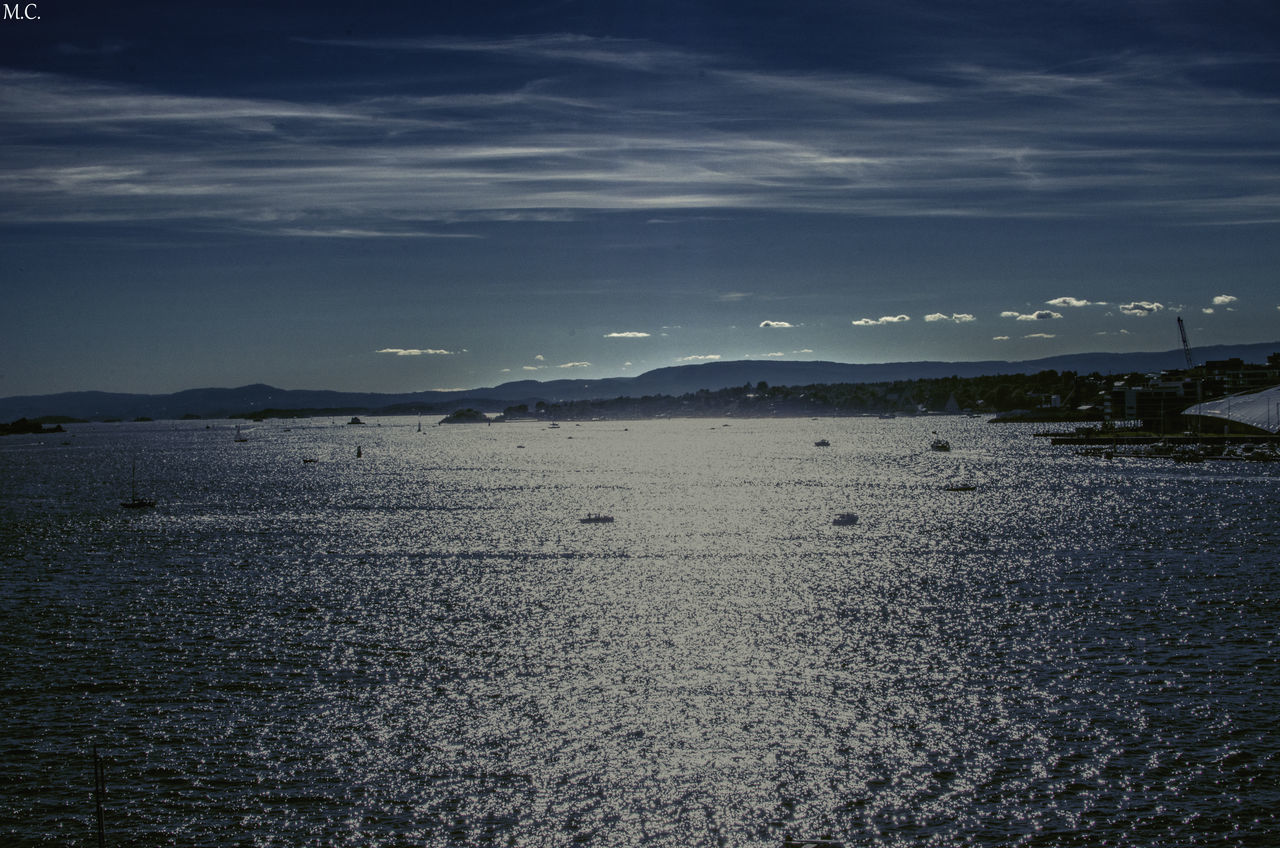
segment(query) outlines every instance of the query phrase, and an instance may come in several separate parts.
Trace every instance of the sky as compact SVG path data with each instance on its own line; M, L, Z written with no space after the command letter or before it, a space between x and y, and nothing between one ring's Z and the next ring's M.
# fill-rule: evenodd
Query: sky
M1280 341L1280 6L1271 0L1012 2L897 0L444 3L41 2L0 7L0 396L91 390L153 393L264 382L283 388L392 392L483 387L515 380L629 376L680 363L757 359L853 362L1019 360L1082 352L1171 350L1180 344L1175 318L1183 316L1192 345Z

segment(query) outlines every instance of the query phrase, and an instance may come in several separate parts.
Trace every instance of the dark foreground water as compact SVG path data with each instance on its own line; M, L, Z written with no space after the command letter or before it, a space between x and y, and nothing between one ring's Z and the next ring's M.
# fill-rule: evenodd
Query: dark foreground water
M327 420L257 425L237 444L227 423L76 425L66 437L6 437L0 447L0 844L95 845L92 744L99 744L106 769L105 827L109 846L255 845L780 846L786 837L832 836L852 845L1280 845L1279 466L1080 458L1016 428L960 418L890 420L709 421L426 427L404 418L358 428ZM140 490L160 502L154 510L121 510L135 459ZM933 428L953 442L951 454L927 450ZM579 524L589 510L614 514L614 524ZM846 510L861 515L853 528L830 524Z

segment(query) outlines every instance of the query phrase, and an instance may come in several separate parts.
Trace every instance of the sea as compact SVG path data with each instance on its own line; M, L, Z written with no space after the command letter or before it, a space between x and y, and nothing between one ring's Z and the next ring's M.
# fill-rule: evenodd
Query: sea
M255 422L203 421L72 424L65 433L0 438L0 843L9 846L745 846L832 843L854 846L1271 846L1280 844L1280 463L1084 457L1020 425L942 415L934 418L698 419L447 425L413 417ZM154 508L123 509L134 487ZM581 523L588 513L610 514L614 522Z

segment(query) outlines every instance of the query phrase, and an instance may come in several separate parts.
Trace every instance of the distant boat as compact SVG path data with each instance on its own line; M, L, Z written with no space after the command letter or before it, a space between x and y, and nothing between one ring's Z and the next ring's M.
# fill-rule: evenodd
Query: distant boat
M851 526L858 524L859 516L855 513L840 513L833 519L832 524L836 526Z
M556 422L552 422L548 425L549 429L559 429L560 425Z
M122 508L134 509L151 508L156 506L156 501L152 499L140 498L137 493L136 482L136 462L132 466L131 481L131 496L130 500L121 502Z
M304 464L315 463L318 461L316 458L303 458L302 461Z
M241 432L241 427L238 423L236 426L236 431L234 441L238 443L247 442L248 438L243 436Z
M348 421L348 425L362 425L365 423L359 417L353 417Z
M831 444L828 440L824 438L819 440L814 443L814 446L819 447L827 447Z
M951 450L951 446L947 440L939 437L934 439L930 444L931 450L945 452Z
M949 484L943 487L943 491L956 492L963 492L976 490L977 486L974 484L968 484L957 483L953 484Z
M588 524L591 523L610 523L614 522L614 518L612 516L599 513L588 513L586 516L579 519L580 523Z

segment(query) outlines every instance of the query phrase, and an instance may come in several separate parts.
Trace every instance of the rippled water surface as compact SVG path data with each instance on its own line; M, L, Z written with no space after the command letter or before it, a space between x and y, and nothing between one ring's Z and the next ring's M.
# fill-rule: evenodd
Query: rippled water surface
M0 440L0 842L21 845L94 844L93 743L106 764L108 845L254 845L781 846L785 838L828 835L851 845L1275 845L1280 839L1277 631L1280 511L1275 464L1087 459L1014 427L961 418L613 422L432 427L401 418L359 428L324 419L255 425L240 444L223 421L72 426L67 435ZM159 501L155 510L121 510L135 461L140 492ZM927 450L935 428L955 446L949 454ZM616 516L614 524L580 524L594 510ZM854 527L832 526L837 512L858 513Z

